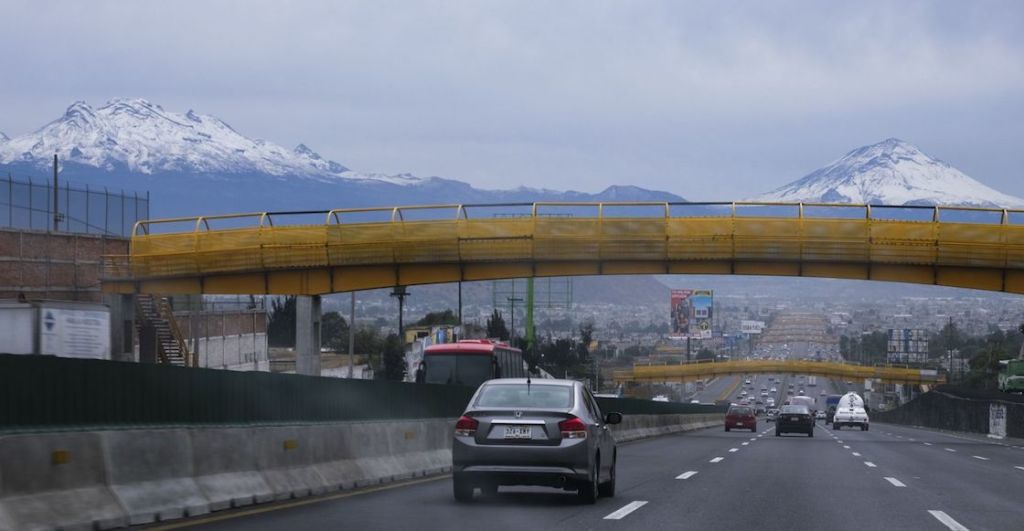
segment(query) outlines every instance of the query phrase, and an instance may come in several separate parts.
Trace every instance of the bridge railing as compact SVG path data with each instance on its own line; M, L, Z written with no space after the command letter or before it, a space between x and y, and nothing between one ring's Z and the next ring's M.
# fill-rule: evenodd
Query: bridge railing
M338 266L520 261L655 261L659 262L776 261L871 263L1024 269L1024 211L999 209L803 203L547 203L425 205L296 212L266 212L139 221L134 227L129 257L107 257L103 272L105 279L159 278L281 269ZM520 211L517 216L495 217L495 210ZM288 218L299 218L301 223L288 223ZM309 223L322 215L322 222Z

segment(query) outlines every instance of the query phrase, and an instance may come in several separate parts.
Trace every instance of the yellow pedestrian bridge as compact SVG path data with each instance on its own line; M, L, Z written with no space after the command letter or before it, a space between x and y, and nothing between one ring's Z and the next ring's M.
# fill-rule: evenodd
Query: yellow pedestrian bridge
M496 205L452 205L331 210L319 212L252 213L140 221L134 226L129 255L105 257L102 276L105 291L127 293L288 294L310 295L406 285L512 278L612 274L712 274L775 275L895 281L1024 293L1024 211L934 207L785 203L535 203Z
M682 364L650 365L637 364L631 369L622 369L613 371L613 379L618 383L656 383L692 381L717 376L743 374L796 374L815 375L844 380L863 380L868 378L879 379L884 383L893 383L931 385L945 382L945 375L933 369L920 369L892 366L868 366L831 362L824 362L801 360L738 360L722 362L694 362Z

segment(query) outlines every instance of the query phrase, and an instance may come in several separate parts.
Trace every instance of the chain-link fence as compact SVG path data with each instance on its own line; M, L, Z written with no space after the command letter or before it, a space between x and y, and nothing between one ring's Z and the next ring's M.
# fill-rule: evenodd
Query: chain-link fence
M78 187L65 181L59 185L55 198L53 182L28 178L24 180L14 178L9 175L0 180L0 227L39 230L53 230L56 217L56 231L63 232L129 236L136 221L149 218L149 194L142 195L120 191L115 192L102 188Z

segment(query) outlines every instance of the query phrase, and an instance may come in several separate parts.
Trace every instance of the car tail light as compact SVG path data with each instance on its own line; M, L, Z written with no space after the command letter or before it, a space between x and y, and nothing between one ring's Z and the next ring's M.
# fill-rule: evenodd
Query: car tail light
M455 436L465 436L469 437L474 436L478 426L478 421L471 417L463 415L457 422L455 428Z
M563 439L579 439L586 438L587 435L586 426L582 420L576 417L572 417L559 423L560 432Z

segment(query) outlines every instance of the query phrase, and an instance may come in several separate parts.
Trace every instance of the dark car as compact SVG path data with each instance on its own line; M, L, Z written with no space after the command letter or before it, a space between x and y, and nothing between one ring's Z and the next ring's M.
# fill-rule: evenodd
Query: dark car
M576 491L585 503L594 503L599 496L614 496L615 489L617 446L608 425L620 423L623 416L616 411L603 415L590 391L579 382L570 380L495 379L482 383L455 427L452 453L454 498L459 501L470 501L477 487L485 493L496 493L500 485L547 486Z
M784 405L780 410L776 418L776 426L775 435L780 436L784 433L806 433L808 436L813 437L814 424L814 418L806 405Z
M728 433L732 428L749 429L756 432L757 427L755 412L753 408L748 406L733 406L727 411L724 424L724 428Z

